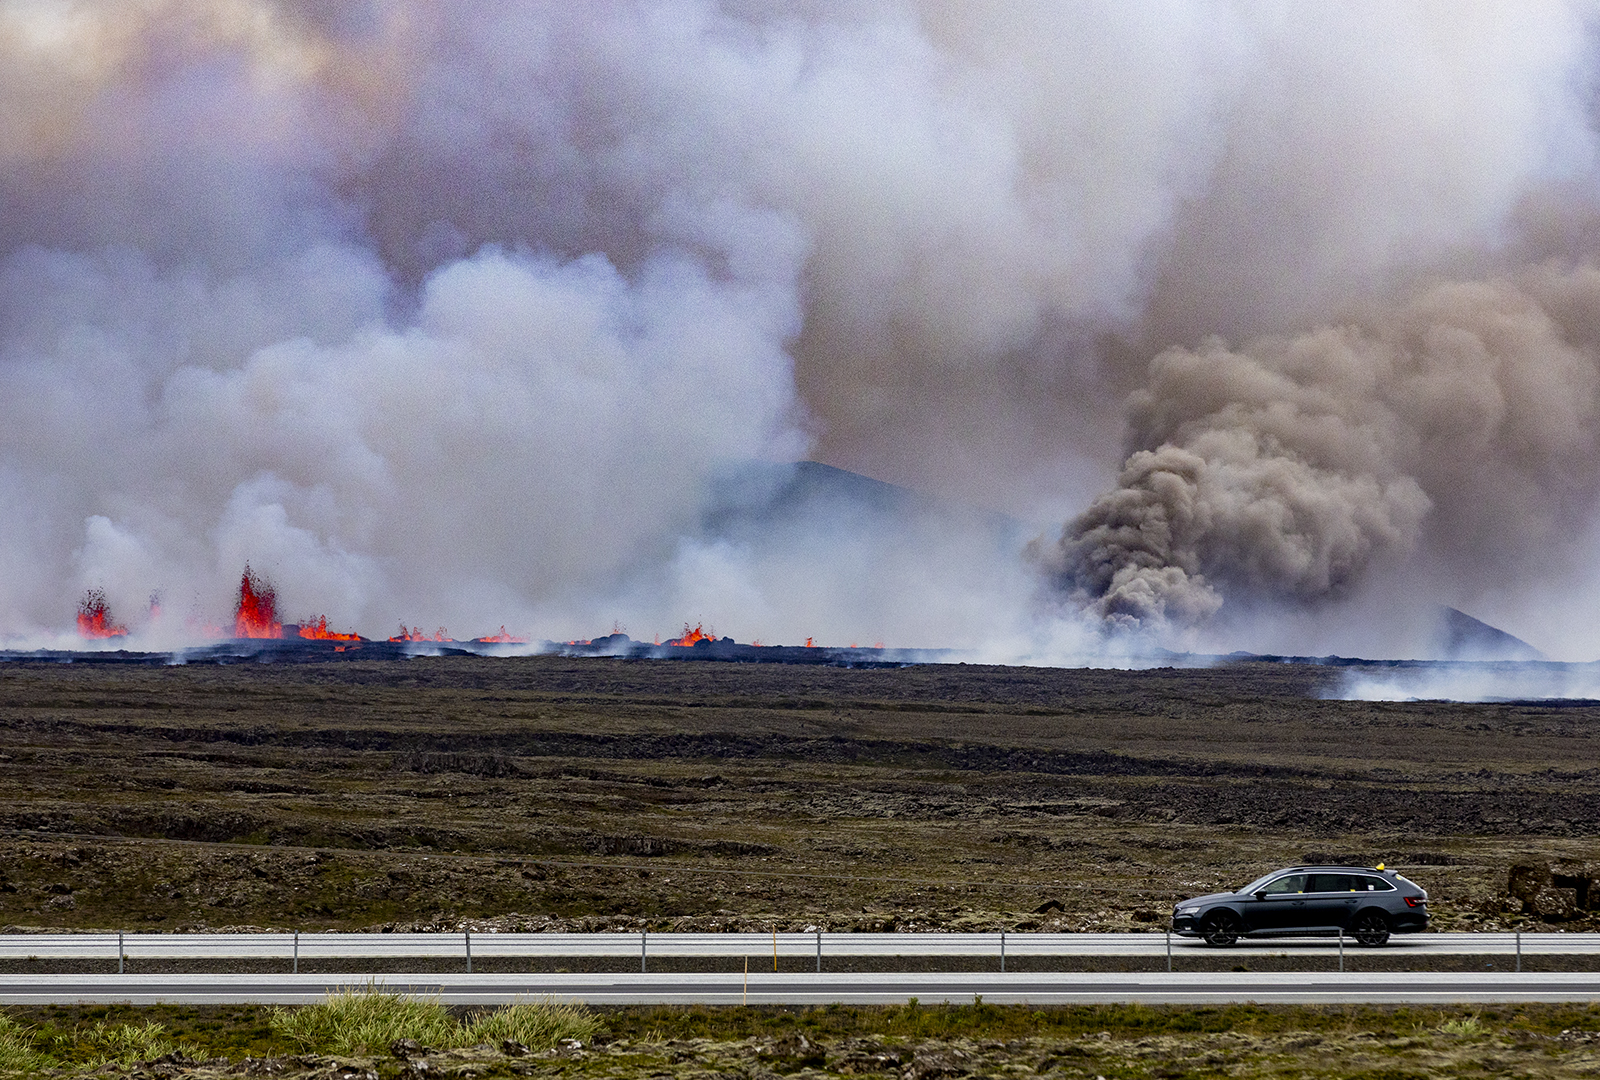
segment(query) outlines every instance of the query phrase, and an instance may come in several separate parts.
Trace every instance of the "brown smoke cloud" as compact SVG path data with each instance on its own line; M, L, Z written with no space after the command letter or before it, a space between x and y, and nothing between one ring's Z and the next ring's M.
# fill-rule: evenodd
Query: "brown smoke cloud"
M1594 466L1600 440L1600 270L1585 262L1574 267L1540 266L1510 278L1435 284L1393 309L1293 336L1268 335L1235 348L1217 338L1160 353L1149 365L1149 382L1128 401L1130 453L1113 490L1099 497L1051 545L1036 543L1032 553L1059 588L1113 626L1158 629L1196 625L1216 613L1227 597L1309 604L1344 598L1360 588L1374 564L1425 549L1429 558L1470 574L1491 567L1506 577L1549 572L1550 561L1535 557L1570 546L1592 513L1600 479Z

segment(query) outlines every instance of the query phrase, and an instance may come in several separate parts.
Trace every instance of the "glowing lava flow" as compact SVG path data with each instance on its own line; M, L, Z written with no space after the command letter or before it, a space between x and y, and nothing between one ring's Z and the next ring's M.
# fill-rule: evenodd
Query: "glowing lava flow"
M506 629L502 624L498 634L472 639L475 643L526 643L527 639L513 636L508 633Z
M128 635L128 627L114 623L103 589L89 589L80 603L77 615L77 628L80 635L90 639L104 639Z
M277 616L275 589L254 574L247 564L241 579L235 622L235 638L282 638L283 628Z
M298 634L301 638L313 640L348 641L362 641L360 635L353 633L339 633L328 630L326 616L319 616L315 619L306 619L299 625Z
M709 632L703 631L702 624L698 623L692 628L685 622L683 633L680 638L668 640L664 645L684 647L692 646L701 641L716 641L715 631Z

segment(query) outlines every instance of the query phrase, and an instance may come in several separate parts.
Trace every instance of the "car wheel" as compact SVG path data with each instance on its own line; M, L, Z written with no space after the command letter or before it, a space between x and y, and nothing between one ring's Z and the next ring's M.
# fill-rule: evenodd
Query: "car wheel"
M1364 946L1383 946L1390 938L1390 927L1387 917L1382 911L1368 910L1358 914L1352 924L1352 932L1357 942Z
M1202 925L1201 932L1203 938L1209 945L1223 947L1233 945L1244 933L1243 925L1236 915L1227 911L1219 911L1209 916Z

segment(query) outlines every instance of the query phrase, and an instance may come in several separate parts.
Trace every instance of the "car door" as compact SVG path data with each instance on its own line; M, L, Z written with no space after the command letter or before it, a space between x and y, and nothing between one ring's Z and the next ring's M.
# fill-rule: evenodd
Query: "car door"
M1308 875L1302 873L1285 875L1270 882L1244 904L1246 921L1252 931L1270 931L1303 926L1306 908L1305 889Z
M1356 888L1355 876L1349 874L1317 873L1310 876L1306 897L1305 914L1307 921L1304 926L1318 930L1348 928L1360 898Z

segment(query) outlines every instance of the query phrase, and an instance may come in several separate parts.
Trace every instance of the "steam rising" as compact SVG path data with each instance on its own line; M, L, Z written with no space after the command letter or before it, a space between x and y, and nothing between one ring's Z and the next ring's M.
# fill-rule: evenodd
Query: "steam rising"
M520 0L136 0L116 5L0 1L0 640L43 644L66 632L87 589L143 643L181 641L225 615L246 562L273 582L283 614L380 635L403 621L472 636L505 624L532 637L587 637L620 622L641 637L701 620L741 639L965 646L998 660L1099 651L1108 625L1164 641L1312 650L1426 598L1517 624L1542 596L1565 631L1581 625L1593 528L1599 287L1587 4L1394 4L1291 8L1269 3L1077 4L931 0L610 0L586 5ZM750 517L748 489L776 463L809 457L935 495L913 511Z

